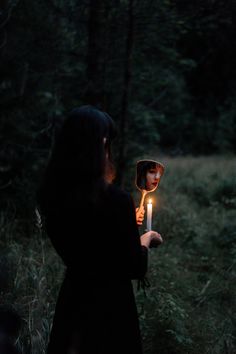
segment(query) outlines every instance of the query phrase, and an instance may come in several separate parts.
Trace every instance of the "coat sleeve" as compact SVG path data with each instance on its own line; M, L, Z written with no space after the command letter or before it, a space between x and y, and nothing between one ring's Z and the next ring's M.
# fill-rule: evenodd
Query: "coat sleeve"
M141 245L139 232L138 227L136 221L136 216L134 203L132 197L128 195L127 206L126 212L124 214L125 223L124 228L124 247L127 243L127 250L126 248L127 258L127 268L130 274L130 279L136 279L143 278L147 272L148 262L148 251L147 247Z
M135 206L131 195L124 193L119 203L119 212L117 212L117 220L114 224L114 241L112 244L112 249L110 250L108 264L115 275L131 279L139 279L144 277L147 271L148 259L148 251L147 247L141 245L139 232L136 220Z

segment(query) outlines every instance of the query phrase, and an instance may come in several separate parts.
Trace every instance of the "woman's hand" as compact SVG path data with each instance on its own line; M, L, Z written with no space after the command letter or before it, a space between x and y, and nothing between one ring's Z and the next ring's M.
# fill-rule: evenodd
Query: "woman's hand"
M141 235L140 240L141 238L141 245L145 246L149 248L155 248L164 242L160 234L157 232L151 230L151 231L146 232L145 234Z
M144 218L145 210L143 205L141 208L136 208L136 219L137 225L142 225Z

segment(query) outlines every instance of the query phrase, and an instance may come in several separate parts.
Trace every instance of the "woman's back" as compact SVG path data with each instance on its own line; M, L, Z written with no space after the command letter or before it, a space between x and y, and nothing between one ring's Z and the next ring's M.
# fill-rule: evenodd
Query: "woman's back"
M133 201L130 195L120 190L116 186L109 185L102 199L98 205L89 206L86 202L81 206L74 203L56 208L53 213L46 218L47 231L57 251L64 261L67 267L66 274L58 299L53 329L51 336L48 353L67 353L66 348L71 345L78 349L76 353L86 354L119 354L141 354L141 339L139 329L138 319L131 279L142 277L146 271L147 264L146 249L141 247L135 216Z
M54 246L68 268L83 277L88 277L136 278L143 276L146 271L145 266L141 267L142 266L140 250L141 250L138 229L136 225L135 212L133 201L130 195L113 185L108 186L99 202L94 204L86 202L78 204L76 202L76 198L71 198L69 203L58 202L53 209L46 217L46 226L47 232ZM129 245L131 237L132 234L132 245Z

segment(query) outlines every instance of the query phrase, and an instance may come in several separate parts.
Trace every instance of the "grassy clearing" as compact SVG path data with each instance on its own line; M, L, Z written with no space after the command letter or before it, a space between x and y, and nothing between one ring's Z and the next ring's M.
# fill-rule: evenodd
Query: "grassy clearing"
M147 298L137 293L144 336L145 349L147 354L186 353L197 354L201 353L208 354L236 353L236 284L235 279L236 273L236 158L215 157L189 158L166 158L162 160L166 168L159 190L152 196L157 205L154 211L153 228L159 230L166 242L158 249L151 250L149 277L152 286L147 292Z
M146 354L236 354L236 348L236 234L236 159L232 157L209 157L195 158L162 158L166 169L159 188L152 196L154 204L153 213L153 227L162 234L165 241L161 248L150 250L150 264L148 276L152 286L146 290L147 297L141 290L136 294ZM0 267L1 303L11 305L24 317L24 326L16 344L26 353L43 354L47 343L56 299L64 269L63 265L46 237L33 225L30 239L23 237L22 221L3 213L0 220L1 236L0 244L1 250ZM133 189L133 194L138 206L139 194Z

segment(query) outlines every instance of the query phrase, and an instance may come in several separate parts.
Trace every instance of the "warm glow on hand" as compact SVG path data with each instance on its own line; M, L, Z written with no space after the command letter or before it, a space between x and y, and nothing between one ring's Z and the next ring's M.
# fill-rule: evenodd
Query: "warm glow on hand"
M144 218L145 210L143 206L140 208L136 208L136 219L137 225L142 225Z

